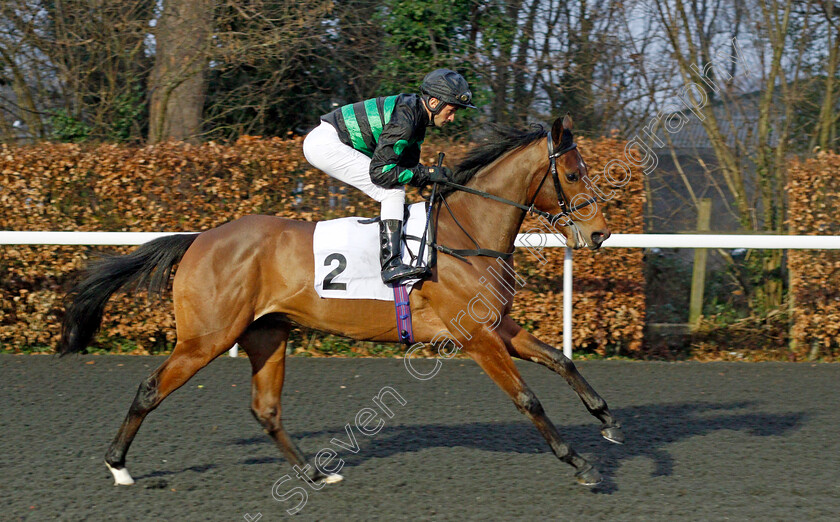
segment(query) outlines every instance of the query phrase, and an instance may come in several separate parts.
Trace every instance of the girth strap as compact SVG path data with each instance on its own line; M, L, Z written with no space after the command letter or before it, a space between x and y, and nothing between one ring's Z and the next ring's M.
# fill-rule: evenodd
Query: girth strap
M408 346L414 343L414 338L409 297L405 284L393 284L397 330L400 341Z

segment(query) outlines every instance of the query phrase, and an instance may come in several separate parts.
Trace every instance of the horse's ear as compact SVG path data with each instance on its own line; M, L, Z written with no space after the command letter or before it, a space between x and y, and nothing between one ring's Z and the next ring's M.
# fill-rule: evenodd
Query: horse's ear
M559 146L562 136L564 127L563 126L563 117L556 119L552 126L551 131L552 136L555 148Z
M570 113L566 113L562 120L562 127L567 130L571 131L573 127L573 121Z
M571 132L573 125L573 121L570 114L567 112L565 116L556 119L552 126L552 134L553 140L556 146L559 146L561 142L564 129Z

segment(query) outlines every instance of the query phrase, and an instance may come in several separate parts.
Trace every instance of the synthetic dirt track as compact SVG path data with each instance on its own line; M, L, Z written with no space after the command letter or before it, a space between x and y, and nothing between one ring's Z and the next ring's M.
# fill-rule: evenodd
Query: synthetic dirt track
M840 508L840 365L802 364L581 362L577 366L622 421L628 442L620 447L600 438L597 421L590 416L562 378L535 364L519 363L520 370L563 436L600 469L606 481L592 489L575 484L571 468L557 461L538 432L475 364L466 360L445 360L435 378L421 382L408 374L401 360L291 358L288 362L283 415L287 429L310 457L323 448L337 448L345 481L314 491L295 478L274 489L279 497L298 485L308 488L308 500L295 518L306 520L629 520L747 520L837 520ZM104 453L125 414L140 381L164 359L156 357L92 356L2 356L0 363L0 520L281 520L302 499L296 493L284 502L272 497L274 483L292 471L249 413L250 368L247 359L218 358L148 416L129 452L127 466L138 483L116 488L103 462ZM389 400L394 415L377 434L366 438L353 428L360 449L354 454L330 444L332 437L348 440L344 429L384 386L390 386L404 398L406 405ZM434 361L417 361L419 371L430 372Z

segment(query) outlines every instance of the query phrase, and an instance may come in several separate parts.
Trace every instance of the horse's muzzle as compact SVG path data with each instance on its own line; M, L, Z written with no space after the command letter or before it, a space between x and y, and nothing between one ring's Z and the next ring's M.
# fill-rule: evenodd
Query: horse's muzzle
M611 235L609 230L598 230L591 233L590 240L590 249L594 250L598 249L607 238Z

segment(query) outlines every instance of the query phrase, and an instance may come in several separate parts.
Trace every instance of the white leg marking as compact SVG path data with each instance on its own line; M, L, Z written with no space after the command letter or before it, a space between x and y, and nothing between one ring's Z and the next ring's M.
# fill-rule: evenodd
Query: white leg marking
M113 476L115 480L115 485L131 485L135 483L130 474L126 468L112 468L106 461L106 465Z
M322 483L328 484L337 483L343 480L343 476L339 474L330 474L321 480Z

